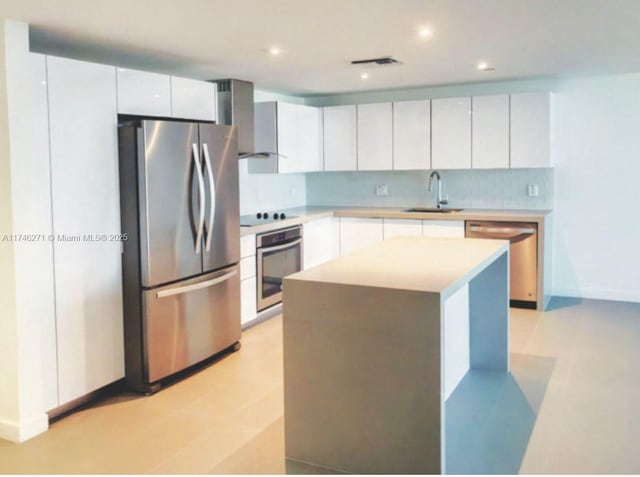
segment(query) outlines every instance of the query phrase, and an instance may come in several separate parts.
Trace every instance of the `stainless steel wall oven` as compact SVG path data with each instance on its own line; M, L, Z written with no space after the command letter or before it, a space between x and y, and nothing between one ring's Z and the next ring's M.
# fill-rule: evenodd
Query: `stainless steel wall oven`
M284 277L302 270L303 263L302 240L301 226L295 226L289 228L258 234L256 238L257 278L257 310L261 311L282 301L282 282Z

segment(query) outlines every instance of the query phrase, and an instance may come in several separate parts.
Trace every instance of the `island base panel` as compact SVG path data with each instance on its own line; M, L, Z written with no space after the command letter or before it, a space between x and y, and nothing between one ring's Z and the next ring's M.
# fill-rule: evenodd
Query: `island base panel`
M285 280L283 315L285 419L285 446L287 458L350 473L441 473L441 360L440 299L439 294L297 280Z

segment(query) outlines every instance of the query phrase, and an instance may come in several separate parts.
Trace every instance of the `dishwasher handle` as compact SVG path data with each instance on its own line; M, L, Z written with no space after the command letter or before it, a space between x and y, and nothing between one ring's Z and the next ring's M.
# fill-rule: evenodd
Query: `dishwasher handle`
M526 228L504 227L496 227L476 226L472 226L468 228L472 232L476 233L480 233L490 235L508 235L512 236L523 235L532 235L537 231L533 228Z

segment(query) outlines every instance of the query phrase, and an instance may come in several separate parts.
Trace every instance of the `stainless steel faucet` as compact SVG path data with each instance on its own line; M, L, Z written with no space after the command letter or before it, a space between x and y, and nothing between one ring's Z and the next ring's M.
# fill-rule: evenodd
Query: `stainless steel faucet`
M428 191L432 191L432 184L434 176L437 178L437 208L440 209L443 205L447 205L448 201L442 199L442 192L441 181L442 183L441 177L438 171L434 170L429 177L428 187Z

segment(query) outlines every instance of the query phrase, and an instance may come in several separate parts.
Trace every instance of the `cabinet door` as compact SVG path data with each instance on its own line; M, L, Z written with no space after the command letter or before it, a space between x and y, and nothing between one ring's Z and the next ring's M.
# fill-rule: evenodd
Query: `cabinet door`
M171 77L171 91L172 117L177 118L194 120L217 121L217 85L214 83L186 78L176 77Z
M413 219L388 219L384 219L384 239L386 239L398 236L422 236L422 221Z
M53 232L57 236L54 245L55 282L58 352L58 372L60 405L122 378L124 373L121 260L121 244L115 238L121 231L119 191L117 134L116 73L113 67L47 56L50 132ZM103 235L110 240L90 240Z
M241 324L244 324L256 318L257 312L257 281L255 276L241 281Z
M304 245L303 244L304 259L303 263L304 269L310 268L328 261L335 257L335 243L333 217L328 217L304 223L303 227Z
M519 168L551 167L550 150L550 105L551 97L550 93L544 92L542 93L531 93L515 94L511 96L511 168Z
M299 142L298 140L299 118L299 105L288 103L278 102L276 115L277 121L277 152L281 155L278 159L278 173L290 173L302 171Z
M423 229L422 233L424 237L453 237L464 238L465 235L464 230L464 221L432 220L423 220Z
M429 100L407 101L393 103L393 170L411 170L430 169L431 165L431 104Z
M392 170L392 107L391 103L378 103L376 104L363 104L357 106L357 162L358 170Z
M311 172L323 170L322 137L322 109L309 106L303 106L299 105L298 127L298 137L301 172Z
M436 99L432 100L432 161L431 168L436 169L467 169L471 167L471 106L469 97L460 97L456 98Z
M345 106L339 106L325 107L323 112L324 116L324 170L329 171L357 171L356 141L356 105L347 105Z
M473 124L472 133L472 168L509 168L509 95L496 95L489 96L472 97L472 104L473 110L472 119Z
M376 243L383 240L383 220L380 218L354 218L342 217L340 220L340 252L342 256L348 253L364 246Z
M167 117L171 117L171 84L170 77L166 75L123 68L117 68L117 111L121 114Z

